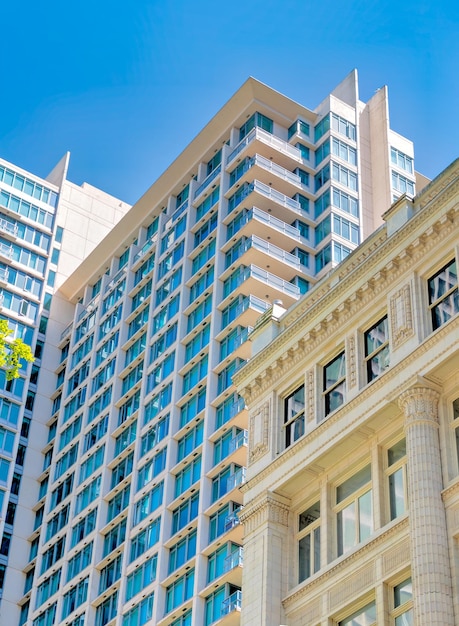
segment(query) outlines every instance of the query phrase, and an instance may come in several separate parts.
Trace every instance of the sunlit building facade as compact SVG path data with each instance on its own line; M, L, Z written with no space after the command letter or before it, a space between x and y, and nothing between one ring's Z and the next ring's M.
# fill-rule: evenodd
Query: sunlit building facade
M144 625L181 626L239 623L242 596L243 532L239 519L247 461L247 411L232 382L232 376L250 357L249 333L259 317L280 299L286 307L294 304L382 223L382 214L401 193L415 194L415 185L424 183L414 172L413 145L389 128L387 89L380 89L368 103L359 101L357 75L354 71L313 111L250 78L85 260L63 281L53 298L37 390L25 466L31 481L26 494L19 492L20 526L16 526L1 610L20 626Z
M11 539L17 528L18 494L27 490L27 473L31 473L35 484L36 476L35 467L25 471L25 460L30 439L30 426L35 414L35 401L49 319L49 312L54 293L59 284L72 272L128 209L128 205L85 183L79 186L67 181L69 158L67 153L47 178L43 179L12 164L0 159L0 317L8 322L12 339L19 338L31 346L35 356L35 362L20 371L20 377L6 382L5 371L0 371L0 568L0 594L2 593L10 553Z
M244 556L242 624L272 626L453 626L459 622L458 552L459 514L459 298L457 269L459 260L459 161L455 162L413 199L402 198L384 214L384 224L289 311L276 305L260 322L252 335L253 355L249 363L235 375L235 381L249 408L249 460L244 487L244 507L239 519L244 526Z

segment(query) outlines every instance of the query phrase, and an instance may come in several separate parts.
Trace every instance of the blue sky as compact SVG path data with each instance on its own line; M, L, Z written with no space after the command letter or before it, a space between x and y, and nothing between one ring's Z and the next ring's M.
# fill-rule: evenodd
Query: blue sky
M234 92L251 75L312 109L355 67L359 70L361 99L367 100L383 84L389 85L391 128L415 141L416 169L432 178L459 155L459 9L456 1L332 0L233 0L229 2L202 0L72 0L16 0L2 5L0 120L0 156L44 177L67 150L71 152L69 179L77 183L88 182L128 202L136 201Z

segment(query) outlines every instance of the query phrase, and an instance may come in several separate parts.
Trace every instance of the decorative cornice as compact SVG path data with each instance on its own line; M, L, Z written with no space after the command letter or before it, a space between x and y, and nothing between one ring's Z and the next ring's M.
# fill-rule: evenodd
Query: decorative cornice
M339 329L351 318L380 294L389 291L394 282L412 267L418 261L423 259L429 250L436 249L448 233L453 230L459 209L459 203L438 218L434 224L426 224L425 231L410 242L392 258L384 261L388 254L388 247L397 248L427 221L431 219L433 210L439 205L444 206L445 200L459 191L459 180L448 189L448 198L442 195L429 206L429 210L416 213L406 225L387 239L384 231L377 231L374 236L365 242L343 262L323 286L314 291L285 315L283 322L286 326L285 330L260 353L256 355L233 377L237 385L241 385L258 371L261 365L276 359L275 368L271 367L268 377L265 372L257 377L257 383L263 383L254 387L250 383L239 391L249 402L253 400L284 373L286 365L289 369L293 361L303 358ZM360 283L369 273L373 267L374 275L343 300L339 296L344 296L350 285ZM338 302L334 310L325 317L314 324L314 318L335 300ZM310 327L303 335L301 341L295 340L300 330L306 326L309 321ZM283 345L289 354L289 358L278 356L279 348ZM385 265L376 270L377 263Z
M403 376L409 369L409 365L424 355L432 355L423 365L425 369L452 348L450 343L439 353L438 345L442 338L446 338L449 334L459 330L459 315L452 319L426 339L399 363L391 367L368 385L355 397L322 422L318 423L316 427L281 453L256 475L244 484L243 491L247 492L274 472L284 467L290 467L287 461L306 448L315 439L326 430L330 430L330 436L319 445L317 441L314 450L315 454L328 445L331 440L338 440L341 434L363 418L361 414L357 414L352 422L343 419L363 402L366 408L365 413L368 417L379 403L370 400L377 395L377 391L389 384L391 393L390 397L385 400L394 403L395 408L399 396L406 390L410 381ZM287 478L291 472L290 468L277 478ZM432 349L437 345L437 350Z
M338 562L333 563L324 571L318 573L313 579L302 584L302 586L283 599L282 603L285 610L293 610L292 604L304 596L309 596L321 589L322 591L327 582L341 574L342 576L344 570L351 568L354 573L356 566L363 556L369 553L379 546L385 543L396 535L402 535L403 532L409 532L409 523L408 514L402 519L385 529L358 549L353 552L349 556L341 558Z

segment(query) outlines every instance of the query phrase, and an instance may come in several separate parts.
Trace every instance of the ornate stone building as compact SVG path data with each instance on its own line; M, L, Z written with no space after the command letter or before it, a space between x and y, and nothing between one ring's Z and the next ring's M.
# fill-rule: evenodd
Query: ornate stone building
M277 304L259 320L252 337L254 356L233 379L249 407L249 460L241 520L245 529L242 624L270 626L362 626L379 625L453 626L459 622L459 314L457 267L459 248L459 161L455 162L412 200L402 197L385 213L383 225L287 312Z

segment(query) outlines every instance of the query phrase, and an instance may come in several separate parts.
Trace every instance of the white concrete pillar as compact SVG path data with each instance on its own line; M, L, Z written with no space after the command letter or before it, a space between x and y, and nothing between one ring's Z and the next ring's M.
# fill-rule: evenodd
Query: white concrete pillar
M288 528L289 500L271 492L267 492L253 503L246 504L239 518L244 525L244 558L241 626L251 626L258 624L265 626L278 626L285 623L285 617L282 606L282 601L287 588L288 546Z
M399 405L404 413L407 451L408 492L413 590L414 622L416 626L455 626L452 594L452 585L445 511L441 495L443 487L439 437L438 404L439 395L437 391L426 386L416 386L402 393L399 399Z

